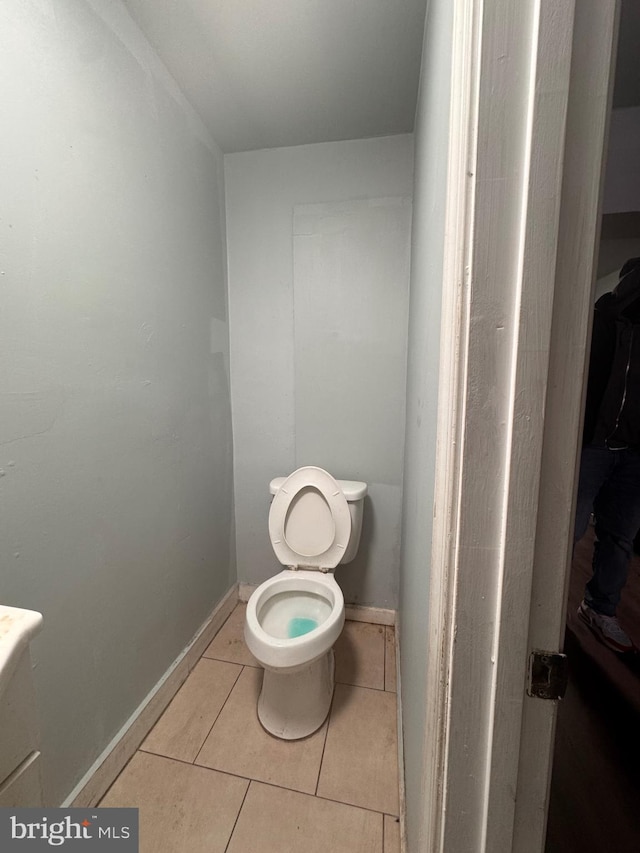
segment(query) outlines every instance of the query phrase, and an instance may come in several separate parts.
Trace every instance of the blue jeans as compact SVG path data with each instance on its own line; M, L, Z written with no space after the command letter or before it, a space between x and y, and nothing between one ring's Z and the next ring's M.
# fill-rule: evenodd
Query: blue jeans
M595 527L596 539L593 557L593 576L586 586L585 599L592 608L601 614L614 616L620 599L622 590L626 582L630 562L633 552L633 541L640 528L640 452L628 449L611 450L604 446L588 445L582 451L578 491L574 543L581 539L586 531L591 511L595 514L596 523Z

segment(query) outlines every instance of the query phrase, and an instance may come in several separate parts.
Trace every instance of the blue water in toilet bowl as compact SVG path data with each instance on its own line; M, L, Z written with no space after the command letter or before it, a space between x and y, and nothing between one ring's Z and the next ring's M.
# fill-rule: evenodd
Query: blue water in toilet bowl
M303 617L294 617L290 619L288 626L288 638L293 638L301 636L315 629L318 625L318 623L315 619Z

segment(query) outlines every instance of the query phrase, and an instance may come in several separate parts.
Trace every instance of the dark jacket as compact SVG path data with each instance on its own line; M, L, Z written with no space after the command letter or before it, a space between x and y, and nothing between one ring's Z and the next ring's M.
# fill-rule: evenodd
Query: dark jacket
M628 261L621 270L619 283L613 291L602 296L595 304L583 439L584 444L592 443L613 448L626 447L640 450L640 257Z

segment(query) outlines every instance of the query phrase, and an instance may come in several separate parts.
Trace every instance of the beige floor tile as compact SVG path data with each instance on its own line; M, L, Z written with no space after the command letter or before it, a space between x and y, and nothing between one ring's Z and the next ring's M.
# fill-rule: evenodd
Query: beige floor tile
M210 770L186 764L159 756L138 752L129 763L100 804L104 807L139 807L140 825L140 853L224 853L248 786L247 781Z
M262 670L248 667L243 671L196 759L197 764L311 794L315 791L326 732L326 724L317 732L307 738L297 741L286 741L273 737L262 728L257 717L257 704L262 678Z
M204 652L203 657L216 659L238 664L258 667L258 663L246 646L244 639L244 627L246 604L240 602L234 609L220 630Z
M385 630L385 682L384 689L395 693L397 690L396 667L395 628L388 625Z
M242 670L240 666L215 660L200 659L160 719L142 744L143 750L189 762L193 762Z
M252 782L228 848L228 853L383 853L383 834L382 815L361 809L258 783Z
M401 853L401 844L400 823L398 818L388 815L384 815L384 853Z
M335 646L336 666L335 682L384 690L384 672L385 640L384 627L367 623L347 621Z
M336 684L335 692L317 794L322 797L371 809L398 816L397 726L396 713L396 697L394 693Z

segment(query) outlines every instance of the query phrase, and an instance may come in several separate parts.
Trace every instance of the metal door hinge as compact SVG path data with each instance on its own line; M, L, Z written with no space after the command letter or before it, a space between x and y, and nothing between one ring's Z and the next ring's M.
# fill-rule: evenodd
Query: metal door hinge
M563 698L567 689L568 677L568 663L567 656L563 654L537 650L533 650L530 656L527 691L530 696L554 700Z

